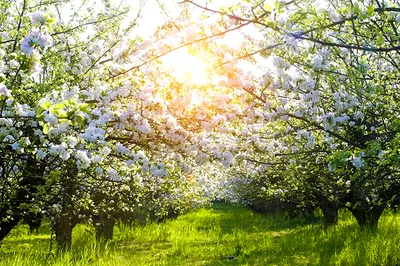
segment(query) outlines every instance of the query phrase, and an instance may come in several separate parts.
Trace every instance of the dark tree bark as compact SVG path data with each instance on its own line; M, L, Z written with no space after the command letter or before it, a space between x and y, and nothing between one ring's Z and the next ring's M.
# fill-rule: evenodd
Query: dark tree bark
M43 215L39 212L36 213L31 211L27 213L26 213L23 218L24 223L28 225L30 229L30 234L33 234L34 232L38 233L38 230L41 224Z
M78 169L74 163L69 169L68 167L67 173L62 183L63 188L61 202L60 200L61 208L60 213L56 214L54 220L54 231L56 235L56 240L57 244L58 252L63 252L69 250L71 246L72 242L72 229L77 225L77 220L74 214L74 208L72 200L72 196L74 195L76 184L75 179L78 173Z
M393 181L388 188L383 185L376 186L379 192L378 197L381 203L380 205L368 202L365 199L365 195L359 193L364 189L360 186L355 186L351 188L351 192L347 196L346 201L351 203L352 207L348 208L356 219L361 228L374 230L377 229L378 223L381 216L388 203L390 203L395 197L399 195L400 187L400 183L397 181ZM381 176L385 176L387 174L381 174L377 180L381 180Z
M101 214L99 215L94 217L93 220L93 224L95 228L96 232L96 239L100 240L104 240L108 241L113 239L113 230L115 223L115 219L111 217L109 217L105 214Z
M339 204L334 202L323 202L325 203L320 203L320 207L323 213L324 221L324 229L326 230L331 226L336 225L338 221L338 218Z
M32 203L33 198L37 197L36 193L38 192L38 187L45 185L44 173L44 169L43 165L38 164L36 160L32 159L28 159L26 166L23 170L23 176L18 183L15 194L9 198L2 198L0 205L0 241L2 241L8 234L18 223L22 218L22 213L29 211L30 206L28 205ZM11 219L5 219L11 214Z
M377 228L379 219L381 216L385 208L386 207L382 205L379 205L370 207L362 206L361 206L357 208L351 209L350 210L356 219L361 228L374 230Z
M0 215L0 224L1 228L0 233L0 243L10 232L19 222L21 218L21 216L17 213L13 213L12 218L6 221L1 221L1 217L3 217L2 212Z
M73 224L72 224L70 215L68 213L66 214L61 214L55 218L54 226L54 230L56 235L56 239L58 250L59 251L66 251L71 248L72 240L72 236Z

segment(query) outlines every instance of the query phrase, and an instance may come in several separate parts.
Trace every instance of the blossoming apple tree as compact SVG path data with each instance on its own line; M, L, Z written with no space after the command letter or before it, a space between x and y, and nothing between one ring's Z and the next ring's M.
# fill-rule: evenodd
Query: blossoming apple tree
M273 167L283 156L287 158L286 162L297 169L306 161L309 166L306 171L318 175L333 188L335 183L346 185L324 196L338 201L334 194L345 194L341 203L349 208L362 226L375 227L382 211L398 194L398 114L396 75L399 46L398 41L398 2L374 1L326 1L316 5L311 1L269 1L240 1L228 8L217 9L194 1L183 1L212 14L221 16L220 26L249 24L253 28L241 32L252 44L238 46L235 51L226 51L222 66L230 65L230 69L221 66L228 78L234 76L236 83L230 83L232 89L244 91L250 100L246 110L248 110L241 134L235 134L242 140L237 140L236 154L256 167L265 166ZM255 60L259 70L250 74L238 66L240 62ZM281 171L281 177L292 176L286 171ZM252 142L252 149L242 144ZM214 47L214 55L222 47ZM319 168L318 164L326 164L327 168Z
M134 35L135 24L141 19L125 22L129 9L104 1L102 12L96 12L90 4L74 7L74 3L51 2L47 3L25 0L1 2L1 78L0 92L1 186L0 239L4 238L20 219L23 212L33 208L45 209L52 216L59 246L64 249L70 244L72 227L81 219L93 219L98 228L109 226L108 220L123 210L127 213L136 213L143 201L158 214L204 201L202 196L208 193L201 175L191 177L189 169L197 164L207 165L215 159L250 176L265 175L265 187L319 195L312 200L320 205L325 199L335 207L348 206L361 225L375 227L383 210L398 194L398 96L396 80L398 50L398 3L329 1L317 6L311 1L292 2L240 1L230 7L217 8L189 0L181 2L179 6L193 8L193 14L184 8L181 16L165 22L148 41ZM182 49L206 62L205 82L195 83L192 73L178 79L162 60L166 56ZM66 9L74 10L69 16L63 14ZM281 183L274 182L274 177L279 177Z
M141 52L147 45L131 32L136 20L121 24L130 9L115 7L109 3L104 3L104 12L95 12L91 4L74 7L74 2L52 2L46 3L31 1L3 1L2 6L2 22L1 51L2 55L1 111L2 138L0 236L4 238L28 210L46 211L52 218L59 248L67 248L71 242L71 232L75 224L85 217L94 220L101 230L102 217L107 217L119 210L133 213L143 195L155 190L161 192L149 199L156 203L161 201L159 209L154 209L157 216L171 206L166 197L176 197L173 204L194 204L202 192L192 188L189 194L181 190L187 181L174 159L175 154L162 147L167 143L154 134L146 114L146 106L159 106L159 112L165 109L153 96L150 88L146 87L145 72L116 77L131 55L136 62L143 56ZM73 10L69 16L64 15L65 10ZM174 206L178 209L186 209L186 206Z

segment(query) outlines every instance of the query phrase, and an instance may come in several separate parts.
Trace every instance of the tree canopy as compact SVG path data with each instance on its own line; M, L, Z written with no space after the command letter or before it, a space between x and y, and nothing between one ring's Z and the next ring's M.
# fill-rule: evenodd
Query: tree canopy
M216 198L227 198L258 205L275 198L306 207L320 207L328 218L326 226L335 222L338 208L348 207L362 226L376 227L382 210L397 201L399 188L399 132L398 75L400 7L398 2L338 0L314 1L270 1L252 0L232 1L224 5L210 1L186 0L174 3L156 1L165 18L150 37L136 34L146 2L133 7L118 1L53 1L21 0L17 1L1 1L0 73L0 156L1 182L0 239L4 238L27 211L47 212L53 220L59 245L64 248L70 243L72 226L82 220L95 220L98 226L112 220L142 214L162 219Z

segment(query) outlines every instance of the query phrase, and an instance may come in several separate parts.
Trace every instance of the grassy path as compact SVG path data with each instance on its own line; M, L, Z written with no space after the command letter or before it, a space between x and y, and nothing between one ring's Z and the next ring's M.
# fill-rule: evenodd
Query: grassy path
M289 220L282 216L265 216L254 214L249 210L222 203L218 203L209 208L204 208L164 223L130 228L121 226L115 228L115 239L106 246L97 244L91 228L80 224L74 231L74 243L71 251L56 259L49 250L49 234L48 227L41 228L40 235L27 236L27 228L21 225L5 240L0 250L0 265L108 265L266 265L400 265L400 238L399 233L400 215L386 214L381 220L378 232L374 234L361 231L348 213L341 213L341 221L338 226L324 233L318 219L312 223L308 223L303 219Z

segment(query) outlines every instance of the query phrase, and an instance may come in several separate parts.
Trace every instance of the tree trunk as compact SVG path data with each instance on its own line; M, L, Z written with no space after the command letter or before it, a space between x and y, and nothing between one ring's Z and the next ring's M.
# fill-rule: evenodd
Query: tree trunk
M4 215L0 215L0 243L8 234L19 222L21 218L21 217L19 214L15 213L14 214L10 220L4 221L1 220L3 216Z
M62 214L55 218L54 229L56 235L56 239L58 250L63 252L69 250L71 246L72 242L72 234L73 226L69 214Z
M102 214L93 218L95 230L96 230L96 239L99 240L104 240L108 241L113 239L113 228L116 220L111 217L107 217L107 215L106 214Z
M361 207L353 209L350 209L350 210L356 219L361 228L374 230L377 228L379 219L385 208L386 207L381 205L379 206L375 206L364 208L366 207Z
M23 178L18 181L16 188L15 194L11 197L3 197L0 202L0 241L2 241L8 234L18 223L22 217L21 213L29 210L30 206L29 202L33 200L33 195L38 191L37 187L39 187L45 184L45 180L43 175L44 169L42 165L37 165L36 161L29 158L25 168L23 168ZM7 218L7 221L4 221L5 219L11 212L11 219ZM13 189L12 187L8 189Z
M71 246L72 242L72 231L77 223L75 218L74 220L74 209L72 200L72 196L74 195L76 185L75 181L74 181L78 173L78 170L76 164L72 164L68 170L65 178L62 182L62 187L64 188L61 201L61 209L60 213L56 214L55 219L54 228L56 236L56 240L58 249L58 252L63 252L69 250Z
M327 203L322 203L321 202L320 207L323 213L324 221L324 229L326 230L331 226L336 225L338 221L338 215L339 207L337 203L331 202L325 202Z

